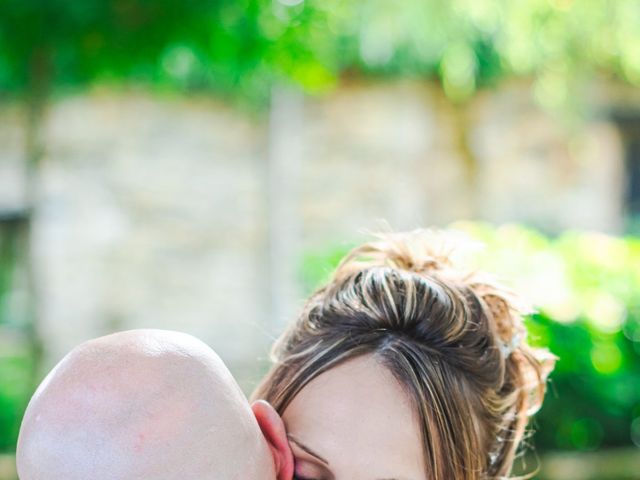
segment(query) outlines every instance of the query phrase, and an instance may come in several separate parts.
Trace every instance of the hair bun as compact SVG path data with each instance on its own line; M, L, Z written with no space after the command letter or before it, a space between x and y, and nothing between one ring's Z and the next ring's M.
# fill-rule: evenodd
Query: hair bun
M434 229L417 229L407 232L371 232L379 240L368 242L353 250L340 262L333 276L337 280L366 268L385 266L424 275L433 275L445 280L469 287L485 304L495 325L496 333L503 342L513 342L514 336L519 335L523 340L526 335L526 330L518 317L535 312L535 308L523 298L510 289L499 283L495 277L485 272L465 268L463 264L467 257L485 247L482 243L459 231Z

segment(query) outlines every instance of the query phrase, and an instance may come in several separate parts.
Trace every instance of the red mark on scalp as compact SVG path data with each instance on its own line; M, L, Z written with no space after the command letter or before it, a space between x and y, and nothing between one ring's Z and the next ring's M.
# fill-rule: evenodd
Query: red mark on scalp
M135 452L139 452L142 450L145 437L144 433L140 433L137 435L137 439L134 445L134 450Z

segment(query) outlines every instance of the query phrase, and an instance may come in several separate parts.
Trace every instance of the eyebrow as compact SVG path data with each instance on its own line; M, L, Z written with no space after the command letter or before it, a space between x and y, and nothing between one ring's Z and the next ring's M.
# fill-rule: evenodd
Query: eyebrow
M310 455L316 458L324 463L328 466L329 462L321 456L312 450L312 449L305 445L293 436L289 434L287 436L290 442L294 443L295 444L301 449Z
M324 463L328 466L329 462L321 456L312 450L312 449L305 445L293 436L294 435L287 434L287 438L301 449L310 455L316 458ZM398 478L392 477L390 478L381 478L375 480L399 480Z

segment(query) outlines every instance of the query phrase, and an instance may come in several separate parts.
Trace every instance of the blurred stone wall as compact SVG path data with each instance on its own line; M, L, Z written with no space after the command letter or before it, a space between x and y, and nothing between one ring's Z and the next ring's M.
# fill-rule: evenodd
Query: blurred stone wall
M155 100L143 96L105 96L70 99L55 105L50 114L46 139L47 151L41 186L40 210L36 216L37 260L41 289L41 331L51 357L55 358L83 339L116 330L143 327L175 329L190 332L211 344L231 366L244 372L244 365L255 364L257 355L264 354L266 313L264 271L265 204L261 175L262 128L243 115L207 99L175 100Z
M597 119L571 133L529 98L526 87L515 85L479 95L466 109L450 105L436 88L425 83L351 84L320 100L290 96L277 118L239 110L205 97L155 97L141 93L98 92L56 100L49 108L44 130L46 150L40 180L34 231L40 332L46 346L46 370L77 342L115 330L138 327L172 328L195 334L214 347L248 390L260 376L271 340L304 299L300 287L290 292L289 309L274 316L274 276L270 274L286 251L296 260L305 249L365 238L361 230L379 227L382 219L398 230L473 218L495 222L521 221L550 232L570 227L617 232L622 226L624 178L622 146L613 124ZM24 203L20 173L24 135L20 109L13 105L0 106L0 209ZM283 154L289 163L273 162ZM275 215L277 205L289 206Z

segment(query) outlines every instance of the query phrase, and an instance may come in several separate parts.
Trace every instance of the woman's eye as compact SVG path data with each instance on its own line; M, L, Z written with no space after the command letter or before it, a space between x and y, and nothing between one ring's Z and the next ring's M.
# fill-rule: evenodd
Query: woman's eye
M320 465L320 461L313 458L308 454L303 452L296 455L295 446L294 448L294 471L292 480L327 480L333 477L321 463Z

